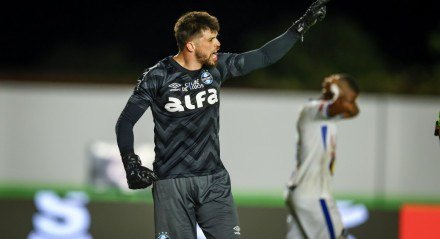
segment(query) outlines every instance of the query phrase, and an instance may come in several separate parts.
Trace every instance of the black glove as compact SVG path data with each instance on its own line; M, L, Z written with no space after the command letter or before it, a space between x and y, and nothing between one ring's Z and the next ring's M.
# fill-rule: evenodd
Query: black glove
M127 182L130 189L141 189L146 188L151 185L154 181L159 180L155 173L151 170L143 166L142 165L138 155L134 154L123 155L122 159L126 173Z
M307 10L302 17L293 23L294 28L299 34L303 36L304 34L308 29L319 21L323 20L326 14L326 8L325 4L330 0L318 0L311 4L311 5Z

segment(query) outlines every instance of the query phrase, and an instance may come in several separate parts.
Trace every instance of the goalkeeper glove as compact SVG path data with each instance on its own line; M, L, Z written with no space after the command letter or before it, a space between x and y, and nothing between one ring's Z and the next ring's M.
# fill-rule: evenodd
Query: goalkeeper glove
M155 173L151 170L141 165L141 161L138 155L132 153L123 156L122 159L126 173L127 182L130 189L141 189L149 187L153 182L159 179Z
M313 3L310 6L304 14L303 16L293 23L293 26L296 31L303 37L304 33L308 31L310 27L311 27L318 22L324 19L324 18L326 14L326 8L325 4L330 0L318 0Z

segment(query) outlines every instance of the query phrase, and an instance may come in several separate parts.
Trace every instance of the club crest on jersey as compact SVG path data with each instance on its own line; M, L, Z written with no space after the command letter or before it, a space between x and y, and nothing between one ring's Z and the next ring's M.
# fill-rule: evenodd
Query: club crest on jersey
M157 237L157 239L171 239L171 238L168 234L167 232L160 232Z
M204 84L209 85L213 82L213 78L211 74L207 71L203 71L201 75L201 79Z
M206 106L206 102L210 105L212 105L219 101L218 100L217 90L212 88L207 90L196 93L195 100L190 98L192 97L189 95L185 95L183 99L181 99L173 97L168 97L168 103L165 104L165 109L170 112L182 112L188 110L192 110L197 108L201 108L205 106Z

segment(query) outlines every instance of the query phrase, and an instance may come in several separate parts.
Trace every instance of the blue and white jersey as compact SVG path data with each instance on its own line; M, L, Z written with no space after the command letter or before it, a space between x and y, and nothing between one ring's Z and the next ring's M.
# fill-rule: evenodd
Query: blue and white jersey
M334 168L336 152L336 127L335 122L338 117L329 118L328 113L328 107L333 101L321 100L313 100L302 106L297 123L297 134L298 138L297 144L296 169L293 173L288 183L288 187L296 186L295 191L301 191L301 195L324 197L331 197L331 185Z

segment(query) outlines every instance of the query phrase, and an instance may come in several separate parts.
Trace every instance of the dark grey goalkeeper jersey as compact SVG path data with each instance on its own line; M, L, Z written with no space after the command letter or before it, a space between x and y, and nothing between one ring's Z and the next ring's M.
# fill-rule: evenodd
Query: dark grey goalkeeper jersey
M171 57L166 58L145 72L129 101L144 109L151 107L155 126L154 130L155 136L155 147L156 159L154 163L154 169L160 178L170 178L209 174L214 173L224 168L220 158L219 139L218 135L219 129L219 111L220 85L227 77L240 75L233 64L235 55L229 54L218 54L218 65L212 68L204 67L198 71L189 71L182 67Z
M224 169L220 158L219 123L220 86L226 79L246 74L253 70L272 64L286 54L300 36L290 29L283 34L269 42L259 49L240 54L226 53L219 53L217 65L213 67L204 67L197 71L190 71L182 67L170 56L164 59L144 72L126 106L120 116L116 128L118 145L122 155L133 152L133 126L146 110L151 106L154 122L155 160L153 164L154 170L160 179L197 176L212 174Z

